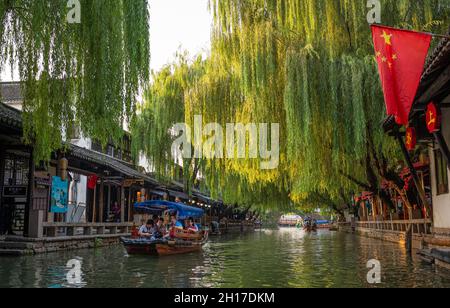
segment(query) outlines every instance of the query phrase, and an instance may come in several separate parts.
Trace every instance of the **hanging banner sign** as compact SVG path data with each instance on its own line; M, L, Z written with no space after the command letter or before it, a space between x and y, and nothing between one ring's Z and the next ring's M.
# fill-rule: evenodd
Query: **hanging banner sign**
M440 131L441 127L441 113L439 108L432 102L427 106L426 117L426 123L428 131L432 134L437 132Z
M417 142L417 138L415 129L412 127L408 127L406 131L406 139L405 141L406 147L409 151L413 151L415 149Z
M68 207L68 180L62 181L61 177L53 176L52 179L51 202L51 213L67 213Z

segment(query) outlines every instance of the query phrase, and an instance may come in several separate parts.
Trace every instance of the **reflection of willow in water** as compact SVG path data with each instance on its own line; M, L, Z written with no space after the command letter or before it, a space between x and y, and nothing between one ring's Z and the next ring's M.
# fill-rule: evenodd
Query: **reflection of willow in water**
M289 279L289 286L306 288L307 287L339 287L346 286L350 287L355 286L361 286L361 282L365 278L361 275L365 270L365 263L361 264L355 258L355 253L357 256L358 248L352 241L348 246L348 241L344 240L336 240L335 234L331 234L327 231L320 231L316 234L306 234L303 243L303 253L296 255L292 263ZM337 236L346 236L344 233Z

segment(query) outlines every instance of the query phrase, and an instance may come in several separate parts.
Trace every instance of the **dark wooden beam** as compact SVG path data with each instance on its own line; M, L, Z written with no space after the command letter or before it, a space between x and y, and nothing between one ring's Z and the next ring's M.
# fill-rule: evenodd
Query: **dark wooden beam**
M442 106L447 108L450 107L450 93L447 97L442 100L441 105Z
M417 173L416 169L415 169L410 155L407 149L404 140L398 133L396 137L404 156L405 160L410 171L415 185L421 201L423 205L426 209L427 211L427 215L431 215L431 211L430 206L426 198L426 195L424 189L421 184L421 182Z
M416 103L429 103L436 94L450 81L450 66L448 66L439 76L428 88L420 97L417 101Z
M439 131L439 132L434 133L435 138L447 162L448 167L450 168L450 151L446 141L443 135L442 136L442 132Z

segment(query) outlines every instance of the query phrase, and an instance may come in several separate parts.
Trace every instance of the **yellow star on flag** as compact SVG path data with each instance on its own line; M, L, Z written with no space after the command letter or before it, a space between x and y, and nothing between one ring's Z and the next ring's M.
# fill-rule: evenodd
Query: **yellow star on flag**
M385 44L389 45L393 45L391 43L392 34L387 34L386 31L383 30L383 35L382 33L381 37L384 38L385 42Z
M381 52L379 51L376 52L376 57L380 57L381 56Z
M397 60L398 58L396 54L393 54L392 57L393 60Z
M382 62L387 62L387 58L383 56L382 58Z

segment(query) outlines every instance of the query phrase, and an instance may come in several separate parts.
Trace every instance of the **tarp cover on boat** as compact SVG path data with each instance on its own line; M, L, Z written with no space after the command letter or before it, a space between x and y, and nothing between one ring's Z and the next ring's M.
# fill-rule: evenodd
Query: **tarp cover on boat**
M329 221L325 220L319 220L315 222L318 224L316 225L324 225L329 224Z
M201 209L193 207L178 203L166 201L158 200L154 200L152 201L148 201L140 203L136 203L134 207L137 210L143 210L151 213L155 213L168 210L173 211L178 213L178 218L182 220L188 219L189 217L198 218L202 218L205 212Z

